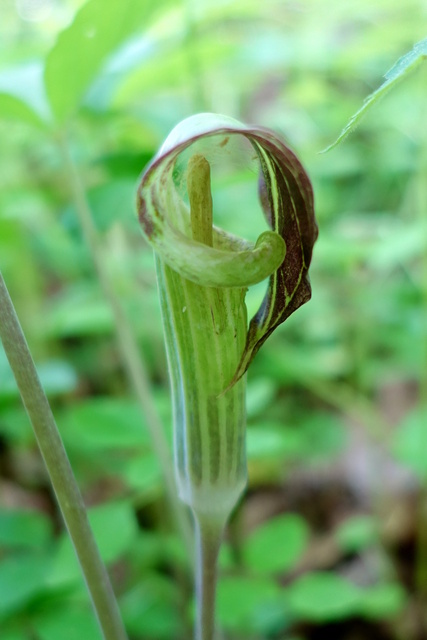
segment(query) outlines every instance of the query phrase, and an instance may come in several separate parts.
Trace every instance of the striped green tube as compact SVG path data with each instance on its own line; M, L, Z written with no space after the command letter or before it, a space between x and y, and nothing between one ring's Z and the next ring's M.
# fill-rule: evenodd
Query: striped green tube
M245 398L246 376L227 389L238 366L245 344L247 325L247 317L244 299L246 290L242 288L219 288L201 286L182 277L157 258L157 270L173 398L174 417L175 467L180 498L197 512L222 512L228 516L234 506L246 483L245 434Z

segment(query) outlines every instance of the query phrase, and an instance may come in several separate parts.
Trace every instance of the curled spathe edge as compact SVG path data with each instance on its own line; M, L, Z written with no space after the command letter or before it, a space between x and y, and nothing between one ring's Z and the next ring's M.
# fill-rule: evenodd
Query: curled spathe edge
M313 192L309 178L297 157L273 131L259 127L249 127L227 116L204 113L183 120L170 133L158 153L142 175L137 194L138 215L144 234L161 259L182 276L202 286L217 287L247 287L269 277L267 292L259 309L250 322L243 355L230 386L243 376L256 353L271 333L298 308L311 298L311 289L307 274L318 232L314 214ZM260 188L260 201L271 231L262 232L255 245L214 227L214 247L209 247L194 240L173 225L166 214L172 207L187 208L175 189L172 176L177 156L200 138L215 135L243 135L254 147L261 165Z

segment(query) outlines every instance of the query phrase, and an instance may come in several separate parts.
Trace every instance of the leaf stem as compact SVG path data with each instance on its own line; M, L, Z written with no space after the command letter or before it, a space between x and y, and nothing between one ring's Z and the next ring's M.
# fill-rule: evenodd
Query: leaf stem
M83 500L76 482L53 415L40 381L29 349L4 280L0 271L0 336L23 401L28 414L56 496L85 578L97 617L105 640L126 640L127 636L125 631L107 572L100 556L98 548L89 524Z
M149 429L153 447L160 464L165 484L167 498L178 529L182 537L191 558L193 545L189 519L177 497L172 461L162 422L159 417L152 396L147 370L134 334L122 305L116 294L107 268L108 260L93 222L90 209L80 175L71 155L68 142L64 137L59 137L59 144L64 164L68 174L72 195L83 233L91 254L100 283L113 315L120 353L128 378L132 385Z

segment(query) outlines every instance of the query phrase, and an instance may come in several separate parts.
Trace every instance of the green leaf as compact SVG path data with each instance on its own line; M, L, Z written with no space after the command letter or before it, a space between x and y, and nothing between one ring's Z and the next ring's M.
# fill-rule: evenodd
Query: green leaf
M421 62L427 58L427 38L414 45L413 49L401 57L385 75L385 82L375 91L367 97L362 107L353 115L336 140L322 152L326 152L332 149L345 139L349 134L359 123L362 118L372 106L401 80L418 67Z
M270 519L254 531L244 543L243 552L246 565L254 572L267 575L287 572L297 564L307 545L309 534L307 523L301 517L295 514L287 514Z
M27 414L23 405L16 402L10 402L8 407L1 411L0 433L5 436L12 446L32 447L34 444L34 434Z
M43 70L42 65L37 62L32 63L28 63L4 69L0 73L0 116L7 118L12 118L33 125L43 128L47 126L50 116L49 109L44 89L42 76Z
M141 168L149 163L155 152L149 143L145 147L137 153L131 149L127 151L106 154L98 157L94 163L96 167L100 167L108 172L108 180L125 180L132 181L134 189L134 178L141 172ZM132 210L134 216L134 199L132 190Z
M3 559L0 563L0 618L24 606L36 595L45 589L46 579L49 569L49 563L48 559L45 555L31 554L27 553L21 555L13 556Z
M395 433L392 446L392 449L398 460L407 466L421 478L427 478L427 458L426 454L427 448L427 411L418 409L406 416L399 428Z
M158 640L168 640L182 636L182 617L179 611L181 600L176 584L169 578L154 573L150 573L139 580L139 584L126 593L121 599L120 603L123 616L126 626L130 633L136 637L144 638L148 637Z
M298 579L288 588L288 603L292 612L297 618L318 622L330 620L339 620L357 612L360 600L360 590L349 582L334 574L326 572L314 572L305 575Z
M74 447L87 450L108 449L140 449L149 442L149 440L142 413L138 403L124 398L111 398L97 397L73 404L61 416L59 422L64 437L71 441Z
M164 0L154 3L149 0L116 0L109 2L102 0L88 0L77 13L71 25L61 32L46 61L45 78L46 89L53 112L58 121L64 121L76 111L88 89L110 54L133 34L140 30L142 24L145 30L157 13L166 4Z
M360 613L369 618L387 619L398 614L403 608L407 600L407 596L401 585L397 583L383 583L364 589L360 598Z
M339 455L343 450L346 443L347 435L342 422L335 414L320 412L311 412L305 415L298 426L304 437L306 445L305 452L305 459L318 462L328 460Z
M48 517L40 512L32 511L26 511L8 510L2 509L0 512L0 547L23 547L36 549L46 545L51 536L51 526Z
M168 90L181 88L186 90L191 79L192 68L187 64L189 59L197 59L198 68L203 68L204 74L208 74L212 67L216 68L220 65L229 63L236 49L236 43L218 38L215 31L205 33L203 38L189 40L178 38L176 32L164 35L165 39L169 38L167 47L157 47L154 51L150 49L146 60L141 59L138 64L133 66L124 76L114 96L113 105L120 108L126 107L133 101L138 100L141 95L152 95L167 85ZM171 43L175 41L175 47L171 49ZM177 107L175 106L175 120ZM168 105L162 105L163 109Z
M220 623L223 628L231 632L251 634L255 631L266 631L265 627L268 626L268 616L266 620L266 612L275 609L276 615L274 627L277 623L277 613L281 613L282 623L287 619L281 591L274 582L266 579L260 579L231 577L219 580L217 601L218 617Z
M347 552L356 552L378 542L378 529L375 520L372 516L361 515L349 518L342 523L337 529L335 534L340 548Z
M266 377L262 378L251 379L248 384L247 400L246 407L247 415L249 419L264 413L266 408L272 404L276 392L276 388L272 380Z
M101 633L97 622L92 610L87 606L80 606L69 601L61 603L56 603L47 610L35 616L32 621L32 626L37 635L38 640L56 640L60 638L63 640L101 640Z
M162 491L162 477L160 465L156 456L151 453L134 458L127 463L122 475L123 479L127 482L130 487L138 491L138 500L141 505L143 501L152 501L153 497L158 496Z
M17 625L14 625L14 628L5 628L7 629L2 628L2 637L1 635L2 640L28 640L28 636L27 632L23 626L20 630Z
M0 92L0 116L4 119L12 119L27 123L35 126L44 128L45 124L39 116L29 105L19 98L6 93Z
M79 282L77 286L67 286L53 301L44 320L44 325L40 330L50 337L88 336L109 335L113 330L113 322L112 313L100 291L98 284L94 282Z
M288 459L297 458L304 454L307 446L306 440L304 432L299 429L295 428L286 427L281 424L268 424L264 423L249 426L247 432L247 455L249 460L255 460L284 458Z
M172 566L176 569L179 567L188 570L188 555L183 540L176 536L164 532L156 531L141 530L129 551L129 556L132 560L132 576L139 581L142 575L146 574L148 570L158 567L163 567ZM139 495L138 497L138 506L139 504Z

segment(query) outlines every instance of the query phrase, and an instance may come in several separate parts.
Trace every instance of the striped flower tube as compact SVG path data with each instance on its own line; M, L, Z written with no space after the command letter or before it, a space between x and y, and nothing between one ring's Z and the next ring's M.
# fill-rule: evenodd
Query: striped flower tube
M211 640L214 636L213 612L216 558L224 526L247 481L245 446L245 399L246 371L255 354L272 331L312 295L307 274L317 230L313 209L313 197L310 181L298 159L272 131L256 127L248 127L229 117L212 114L199 114L184 120L174 128L143 175L138 190L138 211L143 233L155 251L159 289L172 390L174 415L175 468L179 496L192 510L195 516L198 551L198 614L196 626L196 639ZM233 136L243 136L253 146L260 165L259 194L269 229L262 233L255 244L213 226L209 163L199 152L190 157L186 172L189 206L185 203L176 185L177 160L186 149L204 138L218 136L220 150L224 139ZM247 326L245 299L246 288L269 277L268 289L260 308Z

